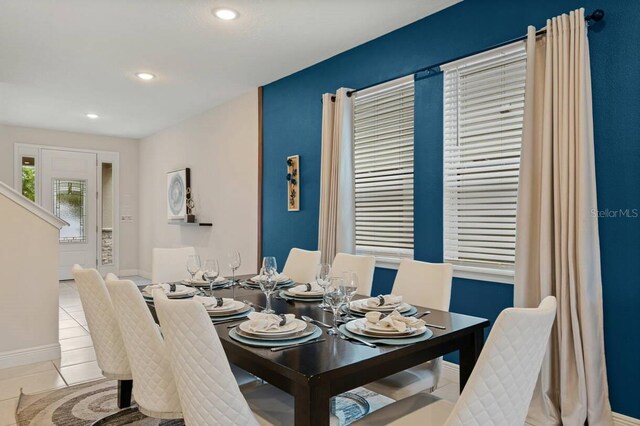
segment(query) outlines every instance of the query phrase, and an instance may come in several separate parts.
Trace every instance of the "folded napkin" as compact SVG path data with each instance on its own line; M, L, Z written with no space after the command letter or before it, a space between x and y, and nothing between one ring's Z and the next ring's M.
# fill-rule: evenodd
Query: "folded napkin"
M270 331L277 330L281 327L293 321L295 318L295 314L281 314L281 315L252 312L247 316L251 321L248 323L250 331L256 332L257 331Z
M218 308L225 308L233 305L234 300L230 298L222 298L199 296L194 296L193 299L195 301L202 304L208 310L212 310Z
M281 273L277 274L276 273L275 278L276 282L286 282L290 280L291 279L287 276ZM262 278L262 275L258 275L251 278L251 280L255 282L259 282Z
M401 315L398 311L394 310L393 312L387 315L380 312L368 312L365 316L367 322L373 324L395 330L399 332L402 332L406 331L407 327L419 328L425 326L426 323L422 320L414 317L406 317Z
M193 282L198 282L202 283L209 282L209 280L204 277L204 271L198 271L194 276L194 278ZM212 282L217 283L226 281L226 278L223 276L219 276ZM191 280L190 276L187 281L191 281Z
M386 295L380 295L374 298L367 299L366 304L369 307L379 307L401 303L403 299L402 296L397 296L390 294Z
M317 282L313 282L296 286L290 290L294 292L300 292L298 293L307 292L323 292L323 291L322 287L317 284Z
M184 293L192 290L188 287L180 284L174 284L162 283L160 284L152 284L147 286L142 290L146 293L151 294L154 289L162 289L166 294L173 293Z

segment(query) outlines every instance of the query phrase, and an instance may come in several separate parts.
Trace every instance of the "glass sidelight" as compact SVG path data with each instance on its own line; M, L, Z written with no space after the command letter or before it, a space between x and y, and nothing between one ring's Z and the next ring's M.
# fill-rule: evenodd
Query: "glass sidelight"
M59 240L62 243L85 243L87 239L85 223L86 223L86 201L87 194L86 188L87 184L86 180L60 179L53 179L53 211L55 215L70 224L61 228Z
M113 167L112 163L101 163L101 237L101 242L100 246L101 256L101 265L113 265L113 232L114 210L114 204L113 195L114 191L113 184Z
M35 161L36 161L34 156L21 156L21 183L22 195L34 202L36 201L36 172Z

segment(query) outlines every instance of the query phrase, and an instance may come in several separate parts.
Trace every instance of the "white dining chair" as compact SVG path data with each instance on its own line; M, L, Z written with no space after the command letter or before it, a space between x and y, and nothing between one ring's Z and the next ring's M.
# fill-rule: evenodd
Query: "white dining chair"
M391 293L403 296L403 300L411 304L443 311L449 311L451 294L453 265L444 263L430 263L404 259L400 263ZM399 400L426 390L433 392L437 387L442 368L442 356L419 365L366 385L367 389L395 400Z
M294 425L293 397L286 393L270 385L262 385L242 393L234 380L229 363L214 326L202 305L190 300L170 300L163 296L156 290L154 294L154 301L167 344L185 418L185 424L196 426L227 425ZM331 416L331 424L337 424L337 418Z
M531 309L521 308L508 308L501 312L492 329L485 345L462 393L455 404L426 393L420 393L391 404L370 414L354 424L375 426L390 425L398 426L411 425L436 425L455 426L482 425L511 426L524 424L533 392L545 353L556 311L556 299L550 295L542 301L538 308Z
M182 409L163 338L140 291L131 280L118 280L112 275L108 275L106 282L107 289L111 297L131 367L134 383L133 394L140 411L147 416L162 419L175 419L182 418Z
M357 274L359 283L357 294L370 297L372 288L373 278L375 267L375 257L368 255L354 255L343 253L337 253L334 259L331 270L331 275L335 277L339 277L346 272L354 272Z
M72 273L75 280L95 350L97 364L106 378L118 381L119 390L118 407L123 408L130 406L132 374L124 343L113 306L103 278L96 269L85 269L76 264L72 269Z
M190 255L196 255L195 247L182 247L180 248L154 248L152 252L152 283L174 282L182 280L188 275L186 268L186 264L187 260Z
M320 263L321 253L320 251L310 251L292 247L285 263L282 273L294 281L300 283L308 283L315 281L319 263Z

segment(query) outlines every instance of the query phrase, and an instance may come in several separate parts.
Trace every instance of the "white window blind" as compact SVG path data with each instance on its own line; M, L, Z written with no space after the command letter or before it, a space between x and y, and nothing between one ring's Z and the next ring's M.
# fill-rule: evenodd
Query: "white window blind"
M354 143L356 252L360 254L372 254L376 256L378 266L392 266L404 258L413 258L414 246L414 220L413 216L414 174L414 86L413 75L362 91L357 93L354 103Z
M444 259L454 265L457 275L513 283L515 254L516 210L523 118L526 65L526 56L522 42L443 66L444 77Z

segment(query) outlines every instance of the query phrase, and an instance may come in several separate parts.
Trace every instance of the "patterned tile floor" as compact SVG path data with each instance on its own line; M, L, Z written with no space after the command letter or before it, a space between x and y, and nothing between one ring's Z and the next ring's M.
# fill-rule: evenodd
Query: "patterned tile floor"
M86 320L76 286L73 281L61 281L59 297L59 320L61 352L61 359L5 369L0 369L0 426L10 426L15 425L15 414L20 388L26 393L36 393L65 387L102 378L101 372L97 364L94 350ZM458 384L441 379L441 384L434 394L442 398L454 401L459 397ZM149 284L149 280L140 277L127 277L139 285Z

